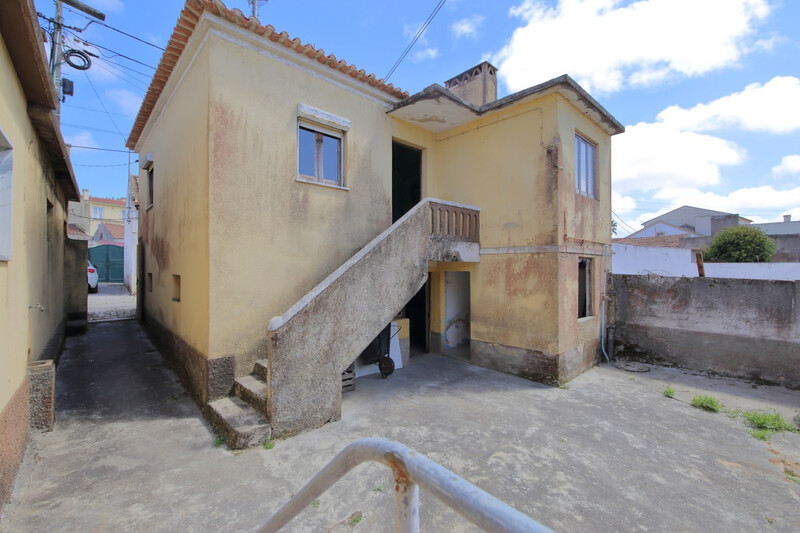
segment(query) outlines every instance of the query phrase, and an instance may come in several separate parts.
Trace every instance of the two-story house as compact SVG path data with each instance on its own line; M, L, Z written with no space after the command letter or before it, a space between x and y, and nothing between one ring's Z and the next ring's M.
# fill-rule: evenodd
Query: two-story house
M472 363L548 383L565 383L596 363L601 337L603 290L610 252L611 137L624 127L567 75L498 99L496 68L485 62L445 82L411 95L332 55L211 0L187 0L133 127L127 145L140 154L140 303L149 332L174 354L195 397L218 415L244 408L225 396L252 386L257 406L279 436L310 429L339 417L341 408L340 374L398 313L409 319L412 346L421 351L439 351Z

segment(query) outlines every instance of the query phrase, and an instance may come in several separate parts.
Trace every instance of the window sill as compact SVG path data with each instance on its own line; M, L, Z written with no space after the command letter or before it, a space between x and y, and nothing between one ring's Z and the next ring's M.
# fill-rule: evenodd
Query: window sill
M577 319L578 323L585 322L595 319L597 317L594 315L590 315L585 317L579 318Z
M303 183L320 186L328 188L349 191L349 187L337 185L331 182L324 182L306 178L302 176L298 176L295 180L297 182Z
M145 211L148 211L153 208L153 204L152 203L150 204L146 207Z

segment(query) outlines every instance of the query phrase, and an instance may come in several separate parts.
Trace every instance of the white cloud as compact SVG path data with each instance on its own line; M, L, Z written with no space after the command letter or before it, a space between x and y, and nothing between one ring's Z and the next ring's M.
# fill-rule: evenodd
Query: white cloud
M456 38L466 37L477 38L478 34L478 30L485 18L483 15L474 15L473 16L455 21L451 26L451 30Z
M114 89L106 91L106 93L110 100L116 104L118 109L122 111L125 114L133 118L137 114L143 98L143 96L127 89Z
M425 49L415 52L412 57L411 60L416 63L429 59L435 59L438 55L438 48L426 48Z
M405 24L403 27L403 35L410 41L417 33L421 27L423 23L420 22L416 23ZM429 44L429 42L424 31L417 41L418 44L425 46Z
M80 131L73 134L66 135L64 136L65 144L69 145L90 147L91 148L99 148L100 146L93 138L91 133L87 131ZM80 148L72 148L72 150L80 150Z
M634 198L630 196L624 196L616 191L612 191L612 208L618 215L626 213L636 208L636 202Z
M783 157L780 164L772 168L773 175L777 176L800 175L800 155L789 155Z
M621 192L654 190L667 186L675 187L713 185L719 182L720 166L740 164L746 156L745 151L734 143L714 136L684 131L663 123L642 123L627 127L624 134L613 137L612 173L615 191Z
M792 132L800 129L800 106L795 104L800 100L800 78L788 76L774 78L764 84L754 83L747 86L740 92L731 94L705 104L699 104L687 110L678 106L672 106L662 111L657 117L659 121L687 131L708 131L731 127L735 127L750 131L766 132L779 134Z
M769 14L770 8L766 0L642 0L624 5L621 0L561 0L551 9L543 0L526 0L510 10L510 16L522 18L524 25L516 29L507 45L496 55L493 62L498 65L500 75L510 90L516 91L565 73L569 74L591 92L614 92L629 86L647 86L678 76L698 76L714 70L735 65L745 53L753 49L755 26Z

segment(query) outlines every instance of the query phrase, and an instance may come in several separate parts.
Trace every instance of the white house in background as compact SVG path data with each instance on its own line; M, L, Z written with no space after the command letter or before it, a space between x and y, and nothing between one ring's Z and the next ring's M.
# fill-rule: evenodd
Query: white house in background
M138 232L138 217L139 195L138 176L134 175L129 176L127 195L126 198L126 206L123 212L124 230L124 284L129 290L131 295L135 295L137 291L137 254Z
M783 222L768 223L752 224L759 228L767 234L771 236L784 235L800 235L800 221L792 221L791 215L783 215Z
M752 221L737 214L705 209L689 206L682 206L642 223L643 229L629 235L628 238L655 237L673 235L683 235L687 237L712 236L719 232L724 227L750 224Z

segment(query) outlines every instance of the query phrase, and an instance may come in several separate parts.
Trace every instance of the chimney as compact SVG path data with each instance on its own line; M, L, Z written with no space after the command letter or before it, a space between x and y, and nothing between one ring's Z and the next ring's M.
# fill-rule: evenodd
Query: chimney
M445 82L445 87L460 98L478 107L492 102L497 99L497 68L486 61L450 79Z
M89 189L82 189L82 199L84 200L88 200L89 196Z
M783 222L791 222L792 216L791 214L786 214L788 215L783 215Z

